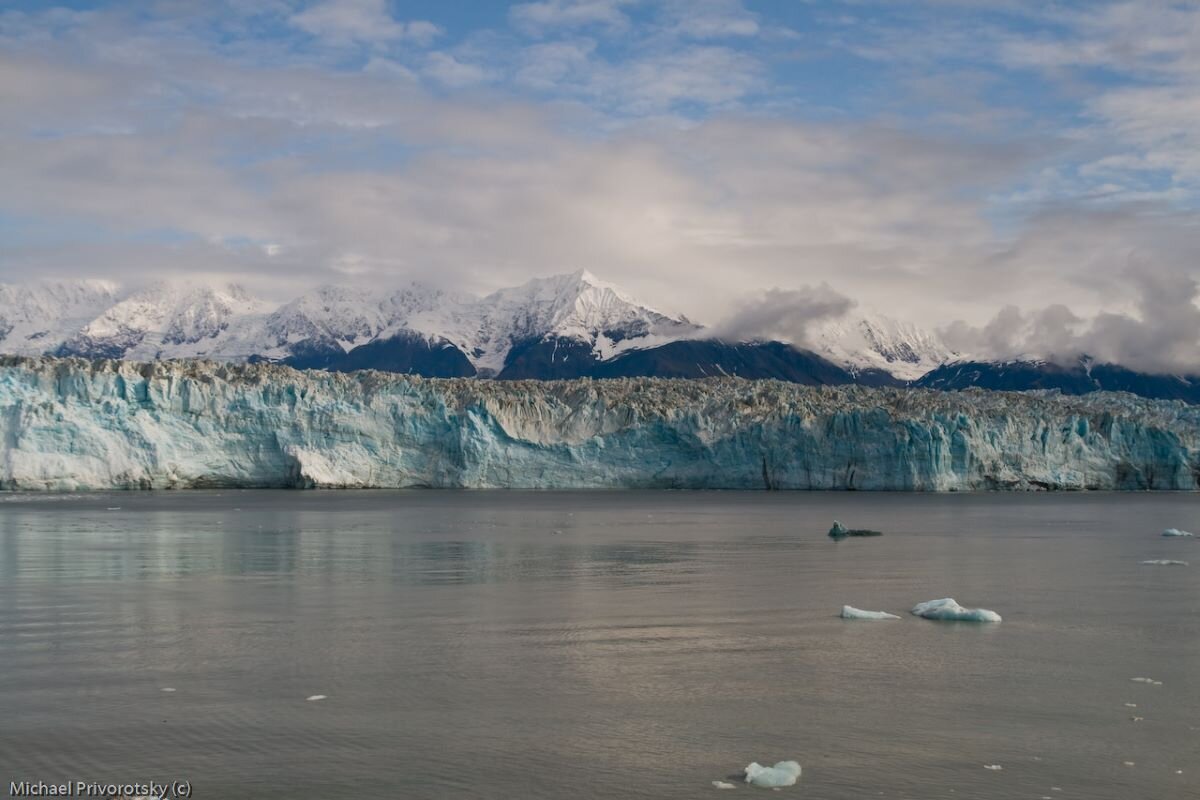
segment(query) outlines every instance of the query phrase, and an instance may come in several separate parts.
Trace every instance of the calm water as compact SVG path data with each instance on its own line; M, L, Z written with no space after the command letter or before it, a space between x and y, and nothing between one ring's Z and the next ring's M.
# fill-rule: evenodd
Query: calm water
M188 779L197 798L695 798L719 792L711 784L749 763L795 758L805 766L800 785L783 792L810 798L1074 798L1127 800L1200 797L1200 541L1162 539L1163 527L1200 528L1200 497L1184 495L914 495L718 493L465 493L431 492L233 492L39 497L0 495L0 780L79 780ZM1001 625L934 623L905 613L917 601L947 596L1000 611ZM887 531L882 539L831 542L824 534L833 519ZM842 604L903 614L897 623L846 622L835 617ZM1140 566L1149 557L1191 560L1191 567ZM1136 675L1161 680L1161 686L1130 682Z

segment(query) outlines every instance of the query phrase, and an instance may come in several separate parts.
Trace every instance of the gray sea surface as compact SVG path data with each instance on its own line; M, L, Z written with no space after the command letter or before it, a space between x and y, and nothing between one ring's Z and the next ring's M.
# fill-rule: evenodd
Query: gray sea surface
M768 789L715 789L752 761L798 760L804 775L780 795L829 800L876 798L1157 800L1200 797L1200 540L1161 538L1164 527L1200 530L1200 496L1187 494L958 494L595 492L333 492L223 491L0 496L0 790L13 781L189 781L195 798L667 798L774 796ZM908 614L915 602L948 596L1001 613L1002 624L935 623ZM825 534L836 517L850 527L879 528L884 537L833 542ZM843 604L899 614L899 622L845 621L837 616ZM1187 560L1191 566L1142 566L1149 559Z

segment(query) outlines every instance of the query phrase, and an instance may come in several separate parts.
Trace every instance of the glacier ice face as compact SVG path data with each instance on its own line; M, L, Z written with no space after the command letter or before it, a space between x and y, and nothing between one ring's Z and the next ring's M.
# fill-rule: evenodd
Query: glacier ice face
M802 771L801 765L795 761L781 761L770 767L763 766L754 761L745 768L745 782L752 785L765 788L778 788L791 786L795 784L800 776Z
M877 621L902 619L898 616L882 611L872 611L859 609L848 605L844 605L840 614L841 618L849 620L868 620Z
M0 430L3 434L0 486L11 489L57 490L231 486L258 487L343 487L855 489L941 491L983 489L1195 489L1200 467L1200 407L1100 393L1077 398L1044 393L996 393L802 386L774 381L621 379L542 382L425 379L395 374L303 372L267 364L220 364L198 361L141 363L101 360L0 357Z
M911 613L924 618L933 620L999 623L1003 620L997 612L980 608L975 609L963 607L952 598L943 598L934 600L922 602L913 607Z

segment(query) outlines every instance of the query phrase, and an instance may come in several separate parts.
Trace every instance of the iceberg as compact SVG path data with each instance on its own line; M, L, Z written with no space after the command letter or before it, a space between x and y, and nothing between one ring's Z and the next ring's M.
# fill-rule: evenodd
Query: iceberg
M1194 537L1193 533L1174 528L1170 528L1163 531L1162 536L1167 537Z
M321 701L327 699L326 695L319 694L315 694L310 696L306 698L307 701L312 702Z
M933 620L981 622L998 623L1002 621L1001 616L993 611L979 608L975 609L965 608L952 598L944 598L919 603L911 609L912 614Z
M1173 565L1184 566L1188 566L1189 562L1181 560L1167 559L1152 559L1140 561L1140 564L1145 565L1170 566Z
M828 535L833 538L838 539L848 537L866 537L883 536L880 531L868 529L851 529L847 528L839 521L835 520L833 525L830 530Z
M942 392L928 389L812 386L724 377L699 380L628 378L525 382L469 378L431 379L393 373L300 371L268 363L223 364L203 361L139 362L0 356L0 489L56 491L191 488L574 488L891 490L920 491L1084 489L1196 490L1200 466L1200 406L1101 392L1076 397L1044 392Z
M718 789L733 789L737 788L735 784L728 782L719 780L715 780L711 782L714 787Z
M882 611L871 611L859 609L845 604L842 608L840 616L844 619L853 620L897 620L901 617Z
M792 786L796 783L802 772L801 765L795 761L781 761L770 767L763 766L754 761L745 768L745 782L752 785L765 788L776 788Z

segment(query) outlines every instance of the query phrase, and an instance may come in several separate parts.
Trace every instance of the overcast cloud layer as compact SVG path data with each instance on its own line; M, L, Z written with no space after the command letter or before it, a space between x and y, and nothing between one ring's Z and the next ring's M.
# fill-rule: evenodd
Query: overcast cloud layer
M543 275L585 268L666 309L752 336L754 323L800 330L808 316L836 314L856 303L939 329L974 354L1064 356L1080 351L1160 370L1200 369L1200 315L1194 303L1200 246L1200 4L1148 1L1127 2L742 2L738 0L549 0L511 5L369 0L167 0L123 3L9 3L0 15L0 280L96 276L130 282L177 277L237 279L259 293L280 298L321 282L395 284L414 279L478 293Z

